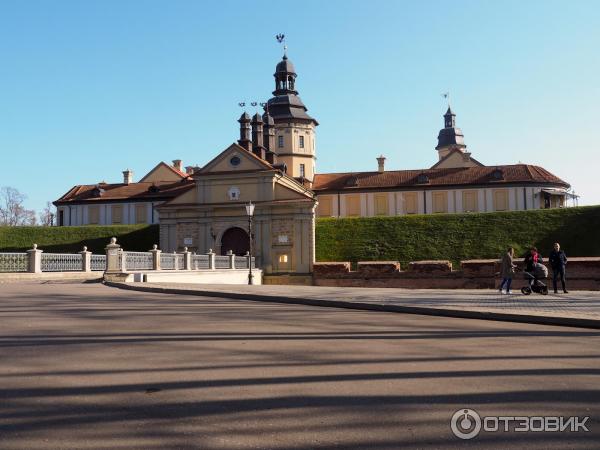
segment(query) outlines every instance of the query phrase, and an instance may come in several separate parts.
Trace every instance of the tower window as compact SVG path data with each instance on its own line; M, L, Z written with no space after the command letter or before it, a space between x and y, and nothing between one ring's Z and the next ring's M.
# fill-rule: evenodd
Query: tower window
M300 164L300 177L305 177L305 164Z
M302 136L299 136L299 146L300 148L304 148L304 136L300 135Z
M283 148L284 146L284 137L280 135L279 137L278 135L278 146L279 148Z

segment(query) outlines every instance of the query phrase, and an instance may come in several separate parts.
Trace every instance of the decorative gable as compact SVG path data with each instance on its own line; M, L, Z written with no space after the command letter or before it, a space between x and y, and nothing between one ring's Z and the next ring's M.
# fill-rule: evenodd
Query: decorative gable
M458 168L471 167L483 167L483 164L471 157L471 153L465 152L459 149L453 149L444 157L433 166L430 168L435 169Z
M244 149L244 148L234 143L208 163L197 172L199 174L205 174L223 172L249 171L256 170L269 170L274 168L270 164Z
M184 174L175 169L164 162L160 162L149 172L139 181L142 182L149 182L153 183L158 182L171 181L175 182L186 178L186 174Z

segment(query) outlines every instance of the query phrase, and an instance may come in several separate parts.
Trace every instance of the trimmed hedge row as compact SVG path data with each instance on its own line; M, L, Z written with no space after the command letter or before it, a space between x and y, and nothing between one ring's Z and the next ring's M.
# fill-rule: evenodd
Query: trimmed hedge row
M508 245L515 247L517 255L521 255L530 245L536 245L545 257L555 241L559 241L569 256L600 256L600 206L574 208L471 214L419 215L409 216L354 218L319 218L316 225L316 261L345 261L398 260L404 267L411 261L438 259L449 259L456 267L462 259L497 258ZM109 226L51 227L0 227L0 252L26 251L34 243L47 252L78 252L85 246L95 253L102 253L111 237L115 235L124 249L135 251L146 251L159 242L159 225L116 225Z
M455 214L357 218L322 218L317 220L316 233L316 261L346 261L397 260L405 267L409 261L447 259L456 267L461 260L497 258L508 245L512 245L517 255L522 255L531 244L537 246L543 256L547 256L554 242L559 241L569 256L600 256L600 206L574 208L470 214Z
M81 251L83 246L87 246L88 250L98 254L103 253L112 236L117 237L119 243L124 249L134 251L146 251L159 242L159 225L115 225L113 226L80 226L58 227L0 227L0 252L9 252L24 251L31 248L33 243L37 243L39 248L47 252L72 253Z

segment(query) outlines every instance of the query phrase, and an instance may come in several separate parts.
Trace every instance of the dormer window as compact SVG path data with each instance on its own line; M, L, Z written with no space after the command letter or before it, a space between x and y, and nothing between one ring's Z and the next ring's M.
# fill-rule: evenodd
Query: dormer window
M345 185L348 187L354 187L358 185L358 180L356 176L351 176L346 180Z
M420 184L426 184L430 182L429 178L426 174L422 173L418 175L417 179L417 183Z
M96 185L92 192L92 196L96 198L101 197L105 191L106 190L102 189L99 185Z
M152 184L148 189L149 192L153 193L157 193L161 190L160 189L156 184Z
M497 168L492 173L492 178L495 180L499 181L504 179L503 171L501 169Z

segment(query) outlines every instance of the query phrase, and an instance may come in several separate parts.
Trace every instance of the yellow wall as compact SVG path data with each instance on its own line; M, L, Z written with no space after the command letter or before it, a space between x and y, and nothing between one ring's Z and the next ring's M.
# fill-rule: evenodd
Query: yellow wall
M361 216L360 198L360 194L355 194L353 195L345 195L346 212L346 216Z
M112 205L111 208L112 223L115 224L121 224L123 221L123 205Z
M407 214L417 214L418 212L418 202L417 193L411 192L403 194L404 198L404 212Z
M135 213L136 215L135 219L137 224L142 224L147 222L147 208L146 204L137 204L135 208Z
M99 224L99 206L95 205L93 205L88 207L88 223L91 224Z
M493 190L493 194L494 210L497 211L504 211L508 210L509 206L508 199L508 190L504 189Z
M445 191L433 191L432 194L433 208L433 213L444 213L448 212L448 193Z
M479 212L478 203L478 191L474 190L464 190L463 193L463 212Z
M333 196L325 196L319 195L318 200L319 204L317 210L317 215L320 217L329 217L333 216Z
M388 215L389 213L388 195L389 194L386 193L382 194L375 194L374 198L375 204L375 215Z

